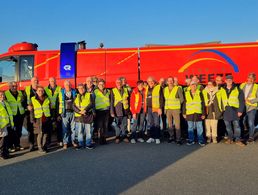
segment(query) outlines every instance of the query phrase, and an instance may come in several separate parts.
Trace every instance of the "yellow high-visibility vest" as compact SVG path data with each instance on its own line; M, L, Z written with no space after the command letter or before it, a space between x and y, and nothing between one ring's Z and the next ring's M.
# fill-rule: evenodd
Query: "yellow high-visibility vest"
M186 104L186 115L195 114L193 113L202 114L202 103L200 93L201 93L200 90L197 89L195 93L193 98L192 99L191 92L192 91L188 90L185 92Z
M11 108L12 112L14 116L17 115L18 109L19 109L20 114L24 114L25 112L25 110L23 106L22 105L22 98L23 96L21 91L18 91L18 95L16 100L15 97L11 94L10 90L6 90L8 91L5 91L5 94L7 101L9 104Z
M85 110L85 109L90 103L91 102L90 97L91 94L88 92L87 92L83 95L77 94L77 95L75 99L74 104L77 105L75 106L81 110L79 111ZM75 116L74 114L75 117L79 117L82 115L80 114L75 112Z
M113 88L112 90L114 95L114 106L116 106L118 102L121 102L123 104L123 108L126 109L130 108L129 107L128 98L129 97L128 90L125 88L123 88L124 92L122 97L121 95L117 88Z
M237 88L236 86L231 92L228 98L227 93L225 89L223 88L219 89L221 90L221 96L224 109L227 106L236 107L234 108L239 108L239 102L238 95L239 97L239 92Z
M59 94L60 90L61 92L61 87L59 86L57 86L53 94L52 95L52 90L47 87L44 88L47 95L51 103L51 109L55 109L56 108L56 104L57 98Z
M160 107L160 94L161 86L159 85L155 85L157 86L154 86L152 93L152 111L157 112ZM145 97L147 98L148 91L149 87L146 88Z
M217 91L215 95L216 95L218 103L218 105L221 112L222 110L222 106L221 101L222 103L221 91L219 91L221 90ZM208 93L206 89L205 89L202 91L205 103L205 106L208 106Z
M31 100L30 96L31 86L27 86L25 87L25 91L27 98L27 103L28 105L31 104Z
M41 118L43 115L43 113L45 117L49 117L51 116L50 111L50 100L47 98L46 97L42 105L40 103L36 98L35 96L31 98L32 103L34 112L34 117L37 118Z
M165 87L164 91L165 105L165 109L180 109L181 107L180 99L175 97L177 96L176 95L179 87L177 86L175 86L173 87L171 92L169 91L169 87Z
M98 89L97 88L94 92L95 96L95 106L96 110L105 109L109 107L110 107L110 92L108 89L107 92L105 95Z
M248 100L252 100L258 97L256 97L256 96L258 88L258 85L254 83L253 86L252 91L248 97L247 98ZM248 102L248 104L246 101L246 105L257 107L258 105L257 103L253 103L253 104ZM243 89L246 85L246 83L242 83L240 86L240 89L244 90Z
M0 105L0 128L2 129L8 125L9 124L13 127L14 125L13 120L13 116L11 108L7 101L2 102L5 104L5 108L4 106L1 102Z

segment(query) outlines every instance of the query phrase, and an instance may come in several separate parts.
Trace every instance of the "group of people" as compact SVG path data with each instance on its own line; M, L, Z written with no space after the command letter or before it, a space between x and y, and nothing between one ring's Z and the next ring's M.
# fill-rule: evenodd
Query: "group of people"
M241 136L241 123L245 130L249 130L248 144L254 142L255 121L258 99L258 86L255 82L256 78L255 73L249 73L246 82L238 86L233 81L232 75L226 76L224 84L221 76L217 76L214 81L209 81L205 87L200 84L197 76L187 79L185 87L180 86L176 77L161 78L158 82L152 77L148 77L146 81L138 80L134 89L128 86L124 77L116 79L114 88L110 89L106 88L104 80L90 77L86 78L86 82L77 85L75 90L69 80L65 80L62 88L56 84L55 78L50 77L48 86L44 87L40 85L37 77L32 77L30 85L25 87L24 92L17 90L17 82L9 82L9 90L0 91L0 147L1 157L5 159L9 157L9 152L23 150L20 141L23 125L28 130L29 151L34 151L36 147L41 154L47 152L53 136L53 132L56 132L59 145L66 149L71 146L77 149L84 148L93 149L96 142L100 144L107 144L108 131L112 127L115 131L115 143L125 142L134 144L138 142L143 142L159 144L162 132L168 132L168 141L181 145L185 139L188 146L197 143L201 146L211 142L215 143L219 141L218 132L225 128L223 136L227 137L225 143L230 144L234 142L241 146L245 145Z

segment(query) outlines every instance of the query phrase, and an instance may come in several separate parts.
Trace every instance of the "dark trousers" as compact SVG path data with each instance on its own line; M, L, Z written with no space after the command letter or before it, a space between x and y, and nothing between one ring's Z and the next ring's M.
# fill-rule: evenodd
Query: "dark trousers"
M22 130L24 118L24 115L17 114L17 115L13 117L14 125L14 143L13 143L15 147L20 147L20 139L22 135Z
M8 155L8 140L7 136L3 137L0 137L0 156L5 157L9 156Z
M34 146L35 138L33 127L33 123L31 123L30 118L30 113L28 112L26 112L25 117L25 128L27 129L28 133L28 140L30 147L33 147Z
M55 131L56 137L58 142L62 142L63 141L62 130L62 122L57 120L57 117L58 115L55 109L51 109L51 124L49 128L47 139L47 144L49 144L50 145L52 140L52 136L54 133Z
M160 129L159 116L157 112L152 112L152 108L147 108L147 114L148 122L150 126L150 137L154 139L159 139L160 137Z
M96 111L96 116L95 123L97 131L99 131L99 135L100 139L105 139L107 131L108 131L109 120L110 116L110 111L108 110L104 110L102 111Z

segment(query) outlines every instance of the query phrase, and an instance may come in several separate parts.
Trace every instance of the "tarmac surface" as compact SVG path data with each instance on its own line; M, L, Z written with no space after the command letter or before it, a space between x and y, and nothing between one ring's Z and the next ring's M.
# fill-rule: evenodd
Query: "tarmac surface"
M180 146L164 142L159 145L143 143L131 144L122 143L118 144L111 143L104 146L98 146L93 150L84 149L77 151L72 148L66 150L60 149L55 149L47 154L40 154L36 151L30 153L26 150L12 154L16 156L7 160L0 160L0 194L142 194L254 194L258 194L258 143L251 144L243 147L234 144L228 145L223 143L206 145L204 148L197 145L190 146L184 145Z

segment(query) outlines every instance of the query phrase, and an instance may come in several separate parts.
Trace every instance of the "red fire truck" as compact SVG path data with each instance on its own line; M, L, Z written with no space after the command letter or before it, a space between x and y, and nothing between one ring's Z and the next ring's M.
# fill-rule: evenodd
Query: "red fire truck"
M218 75L226 76L228 73L233 75L237 83L244 82L248 73L253 72L258 73L258 42L248 43L218 44L201 44L177 46L144 47L136 48L114 48L82 49L78 48L78 43L62 43L59 50L38 51L36 44L22 42L14 45L9 48L8 52L0 55L0 88L3 90L7 88L7 83L11 81L18 81L20 89L29 84L32 77L37 76L42 86L47 85L48 77L55 77L61 86L64 80L70 80L74 85L85 82L85 78L89 76L94 76L105 79L108 87L113 87L116 78L123 76L127 78L129 85L134 86L136 82L139 78L145 80L148 76L152 76L157 79L161 77L174 76L178 77L180 84L184 84L185 79L194 75L199 76L201 83L205 83L209 80L213 79Z

